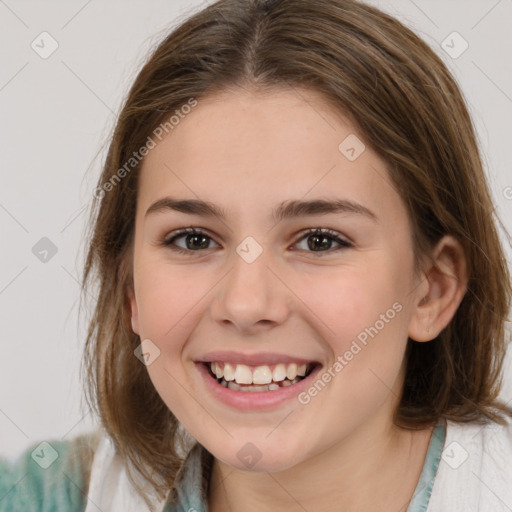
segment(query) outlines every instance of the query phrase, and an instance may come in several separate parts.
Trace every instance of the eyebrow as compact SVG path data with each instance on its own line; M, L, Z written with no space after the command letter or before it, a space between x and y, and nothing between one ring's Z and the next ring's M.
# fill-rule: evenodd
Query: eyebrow
M319 199L305 201L301 200L286 201L282 203L273 211L272 216L275 221L280 221L291 218L307 216L315 216L336 213L348 213L361 215L367 217L376 222L378 220L376 215L370 210L364 206L356 202L342 199L333 199L331 200ZM217 217L225 221L228 216L226 210L210 202L196 199L178 199L170 197L165 197L156 201L146 210L145 217L155 213L169 211L174 211L192 215L197 215L207 217Z

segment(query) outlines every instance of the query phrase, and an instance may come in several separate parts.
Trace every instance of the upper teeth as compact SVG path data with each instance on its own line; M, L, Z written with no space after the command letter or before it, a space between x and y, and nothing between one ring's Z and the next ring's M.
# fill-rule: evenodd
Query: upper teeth
M276 364L273 370L267 365L252 367L242 364L237 364L210 362L211 371L215 374L217 378L223 378L227 381L234 381L240 384L255 384L259 385L268 384L273 381L278 382L282 381L286 378L292 380L299 376L305 376L307 367L306 364L297 365L296 363L284 364Z

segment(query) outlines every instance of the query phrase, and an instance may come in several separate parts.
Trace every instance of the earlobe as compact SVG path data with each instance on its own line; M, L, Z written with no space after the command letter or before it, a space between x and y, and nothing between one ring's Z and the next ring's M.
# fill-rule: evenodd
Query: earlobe
M135 295L131 287L127 292L128 297L130 305L131 313L131 323L132 329L135 334L140 335L139 331L138 308L136 300Z
M431 262L425 273L425 286L418 287L417 303L409 327L409 337L416 341L422 342L434 340L439 334L450 322L454 316L466 292L468 279L466 261L463 246L453 237L446 234L437 245L433 252Z

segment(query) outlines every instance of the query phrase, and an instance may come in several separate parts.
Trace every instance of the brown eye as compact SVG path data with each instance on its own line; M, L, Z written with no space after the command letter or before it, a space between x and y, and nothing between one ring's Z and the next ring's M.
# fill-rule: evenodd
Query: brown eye
M307 240L307 249L299 249L314 253L322 253L335 251L354 246L346 240L341 238L338 233L328 229L315 228L308 231L305 234L300 240ZM339 247L332 249L332 242L338 243Z
M163 241L163 245L175 251L184 253L191 252L197 252L203 250L209 249L210 242L214 240L201 230L191 228L176 231L172 236L167 238ZM176 245L176 241L180 239L184 239L184 247L182 246Z

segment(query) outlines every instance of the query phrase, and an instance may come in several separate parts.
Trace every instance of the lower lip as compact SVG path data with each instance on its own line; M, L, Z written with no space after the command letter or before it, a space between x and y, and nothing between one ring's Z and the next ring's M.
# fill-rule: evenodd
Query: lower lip
M215 379L211 375L204 363L196 363L196 366L201 374L205 382L207 387L214 397L226 405L242 410L258 410L276 407L291 399L297 399L298 395L309 387L311 379L322 369L320 365L314 368L312 372L306 377L298 382L289 386L281 387L277 390L253 392L248 391L246 392L233 390L223 386Z

